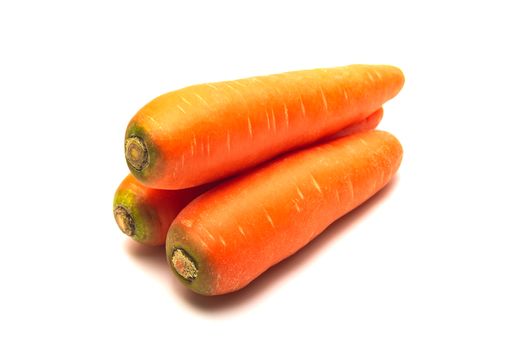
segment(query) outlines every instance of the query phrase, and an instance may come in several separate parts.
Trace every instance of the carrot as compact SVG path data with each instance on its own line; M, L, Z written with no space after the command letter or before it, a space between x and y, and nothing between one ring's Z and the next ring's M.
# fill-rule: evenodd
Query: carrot
M121 231L132 238L136 241L148 245L159 245L164 244L168 229L173 220L183 207L207 189L212 185L205 185L193 188L172 191L147 188L135 179L132 175L128 175L121 183L114 196L113 207L113 211L115 219Z
M246 174L230 180L198 197L179 213L169 230L166 243L167 258L173 271L183 283L197 293L208 295L216 295L232 292L245 286L268 268L291 255L321 233L328 225L366 200L387 184L399 167L402 156L402 149L397 139L389 133L381 131L366 131L286 155L257 168Z
M185 188L223 178L260 163L284 152L313 142L338 131L365 118L398 93L405 81L402 73L397 67L377 65L353 65L343 67L302 71L216 83L196 85L162 95L148 103L133 117L128 126L125 139L125 153L128 165L133 175L150 187L169 189Z
M149 245L159 245L164 244L169 225L184 206L208 189L212 188L216 184L207 184L192 188L179 190L167 190L148 188L135 179L132 175L128 175L122 182L116 192L114 198L113 209L115 219L121 231L137 241ZM365 119L346 128L344 133L355 133L361 130L370 130L376 127L380 121L383 113L382 108Z

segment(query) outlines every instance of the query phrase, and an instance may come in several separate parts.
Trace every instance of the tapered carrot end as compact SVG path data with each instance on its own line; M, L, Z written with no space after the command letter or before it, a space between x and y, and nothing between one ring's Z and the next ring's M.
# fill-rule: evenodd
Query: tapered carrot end
M123 233L131 237L135 235L135 223L132 216L130 214L124 207L119 206L114 209L114 216L118 226Z
M395 66L386 66L389 68L390 72L390 76L392 80L392 81L396 82L397 86L397 90L395 94L397 95L397 93L401 90L405 83L405 77L403 71L399 68Z

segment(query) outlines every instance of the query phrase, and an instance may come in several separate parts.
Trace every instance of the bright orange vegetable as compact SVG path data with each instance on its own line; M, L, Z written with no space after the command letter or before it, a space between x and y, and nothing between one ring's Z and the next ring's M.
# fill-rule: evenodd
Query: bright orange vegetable
M182 282L195 292L207 295L223 294L240 289L270 267L289 256L308 243L334 221L369 198L387 184L399 167L402 157L402 147L396 138L387 132L377 131L367 131L335 140L283 156L237 178L232 179L200 196L189 204L175 219L169 230L166 245L167 257L172 269Z
M122 182L115 193L113 205L113 210L115 219L121 231L129 236L138 242L148 245L160 245L164 244L168 229L173 220L186 204L211 187L211 185L207 185L181 190L175 190L171 191L154 189L146 187L136 180L132 175L128 175Z
M148 186L157 188L174 189L186 188L229 176L274 157L286 151L303 146L332 134L367 117L396 95L403 86L404 78L402 73L397 67L378 65L353 65L343 67L292 72L274 75L208 84L195 85L159 96L141 109L131 120L126 131L125 152L129 168L135 177Z
M116 192L114 198L113 208L115 219L121 231L138 242L150 245L159 245L164 244L168 228L176 216L185 205L208 189L212 188L213 184L207 184L187 189L177 190L165 190L149 188L143 185L130 174L122 182ZM362 130L370 130L375 128L382 118L383 112L382 108L365 119L352 125L343 132L346 134L355 133Z

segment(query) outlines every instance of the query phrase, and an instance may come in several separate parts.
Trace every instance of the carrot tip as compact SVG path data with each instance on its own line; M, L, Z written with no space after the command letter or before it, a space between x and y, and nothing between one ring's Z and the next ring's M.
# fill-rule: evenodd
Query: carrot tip
M132 217L129 213L124 207L120 206L119 206L115 208L114 212L114 216L116 220L118 226L123 233L129 236L133 236L135 233L135 223Z
M149 156L147 148L142 138L135 136L131 136L126 139L125 146L125 156L128 162L135 170L140 171L149 164Z
M197 277L198 273L198 269L193 259L187 252L180 248L174 249L171 259L171 263L176 272L183 278L189 282L193 281Z

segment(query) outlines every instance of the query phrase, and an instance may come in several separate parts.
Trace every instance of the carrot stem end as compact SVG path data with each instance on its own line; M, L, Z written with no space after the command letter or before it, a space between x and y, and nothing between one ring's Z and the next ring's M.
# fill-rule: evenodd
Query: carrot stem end
M142 138L135 136L131 136L126 139L125 144L125 157L128 162L135 170L140 171L148 165L149 161L149 157L148 150Z
M119 206L115 208L114 213L115 218L118 226L123 233L129 236L134 236L135 234L135 223L132 216L129 213L124 207L120 206Z
M190 282L197 278L198 273L198 269L193 259L187 252L180 248L174 249L171 259L171 263L174 269L181 277Z

